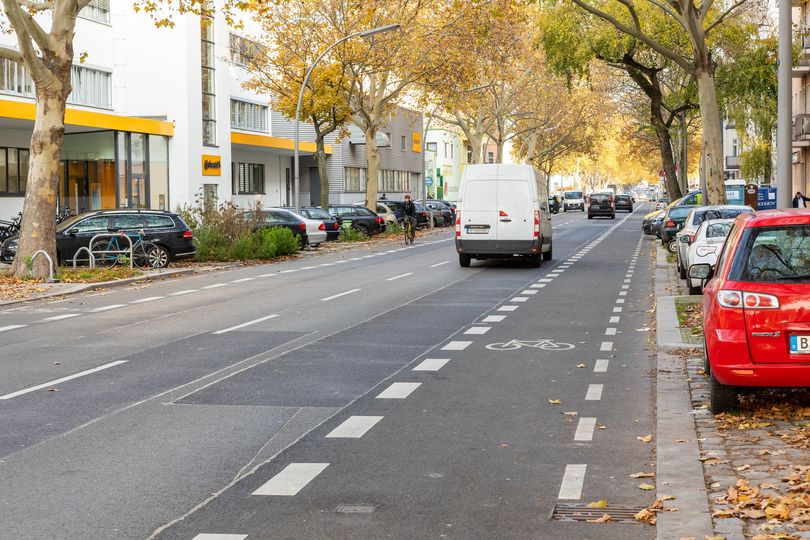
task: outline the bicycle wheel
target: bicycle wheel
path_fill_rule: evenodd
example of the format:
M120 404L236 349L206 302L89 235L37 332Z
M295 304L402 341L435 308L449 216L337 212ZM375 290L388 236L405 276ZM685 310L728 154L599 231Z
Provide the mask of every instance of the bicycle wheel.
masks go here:
M505 343L495 343L486 345L486 348L492 350L516 350L521 348L521 345L516 343L510 342Z
M542 344L538 347L543 350L550 351L556 351L569 350L574 348L574 344L562 343L557 343L549 341Z
M148 254L154 245L148 242L139 241L133 245L132 252L132 259L133 265L140 268L149 267L151 266L149 259Z
M405 239L405 244L408 245L410 240L410 232L411 226L410 222L406 222L404 228L403 228Z
M117 242L114 238L105 240L101 239L97 240L90 245L90 249L95 259L95 265L99 267L114 267L119 261L120 253L112 253L120 250Z

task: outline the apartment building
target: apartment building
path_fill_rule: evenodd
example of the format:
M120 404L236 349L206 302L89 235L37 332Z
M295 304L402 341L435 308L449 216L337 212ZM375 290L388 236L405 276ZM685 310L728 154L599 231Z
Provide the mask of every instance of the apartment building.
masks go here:
M80 212L103 208L138 208L173 209L207 196L247 206L259 199L266 205L293 204L293 123L269 108L269 98L242 87L249 76L244 59L256 45L248 36L258 28L245 18L245 27L234 31L219 13L210 18L191 15L176 15L174 28L157 28L147 14L133 12L132 3L94 0L79 15L74 43L73 91L69 98L59 183L59 205ZM0 58L0 220L22 210L28 166L28 149L34 121L34 87L24 66ZM384 130L392 144L382 150L381 185L403 193L419 185L421 172L421 115L399 109L392 114L392 126ZM362 141L348 140L337 143L335 135L326 149L330 168L330 197L335 203L356 198L363 187L364 153ZM301 124L301 203L319 200L320 194L309 180L315 146L310 125ZM17 48L15 35L0 34L0 45ZM401 146L402 136L409 141L406 149Z
M793 18L795 35L794 39L798 49L798 58L792 70L792 92L793 96L792 105L793 109L792 174L793 183L791 194L800 191L806 194L810 186L808 182L810 162L810 97L810 0L793 0Z
M462 163L466 161L466 156L463 156L465 148L462 144L462 138L457 128L436 127L428 129L425 143L426 151L434 153L435 157L430 165L425 167L426 175L432 177L433 183L429 191L431 196L448 200L457 200L461 179Z

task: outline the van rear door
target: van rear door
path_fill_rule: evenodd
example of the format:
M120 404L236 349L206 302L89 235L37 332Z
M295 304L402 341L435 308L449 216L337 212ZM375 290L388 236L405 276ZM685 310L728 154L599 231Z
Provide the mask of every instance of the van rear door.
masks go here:
M501 178L498 182L497 196L498 222L497 237L499 249L512 249L516 241L531 242L534 236L534 212L533 197L528 180L506 179Z
M495 178L469 179L464 185L461 207L461 239L472 240L483 242L479 246L495 249L497 238L497 218L498 214L497 203L498 193L497 182Z

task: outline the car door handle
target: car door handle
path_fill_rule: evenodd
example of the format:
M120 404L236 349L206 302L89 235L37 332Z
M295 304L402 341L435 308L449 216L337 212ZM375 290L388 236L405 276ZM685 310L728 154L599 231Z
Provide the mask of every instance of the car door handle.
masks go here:
M508 219L500 219L501 222L510 222L513 220L506 218Z

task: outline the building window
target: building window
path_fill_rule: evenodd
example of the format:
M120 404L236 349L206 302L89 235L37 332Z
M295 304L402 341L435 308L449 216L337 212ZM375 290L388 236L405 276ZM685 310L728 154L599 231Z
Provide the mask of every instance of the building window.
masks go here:
M29 164L29 150L25 149L11 148L4 148L0 147L0 196L23 196L25 192L27 180Z
M401 138L401 150L403 151L407 151L407 139L405 135L402 135Z
M732 140L732 156L735 157L738 155L738 138L737 140L736 138Z
M450 157L451 159L454 158L454 144L452 143L450 143Z
M264 183L264 165L252 163L234 163L234 192L240 195L265 194Z
M345 190L348 192L364 192L366 189L367 169L363 168L349 167L345 167Z
M490 164L494 163L494 153L492 152L487 152L487 163L491 163Z
M230 59L233 64L243 67L247 67L259 60L265 53L265 48L260 44L256 42L238 35L230 33Z
M411 173L407 171L398 171L381 169L378 173L378 191L387 193L392 192L410 192L410 179ZM345 167L346 179L346 191L351 192L363 192L366 190L367 174L367 168Z
M89 4L84 7L79 13L78 17L110 25L110 0L90 0Z
M73 65L71 72L72 91L68 99L68 103L106 108L112 108L111 93L111 73L109 72L78 65ZM35 90L33 80L24 65L7 59L0 58L0 92L31 97L35 97Z
M231 99L231 127L234 128L253 131L268 132L267 121L267 117L268 107L266 106L238 100Z
M202 88L202 110L203 144L207 146L216 146L216 104L215 81L215 63L214 20L209 11L200 16L201 46L201 66ZM211 9L211 2L204 2L204 7L207 11Z
M111 73L82 66L72 65L71 77L72 91L68 98L68 102L78 104L106 108L112 108L111 95Z
M430 142L426 143L426 150L428 151L437 152L437 142Z
M466 145L467 163L471 163L472 161L472 148L470 145Z

